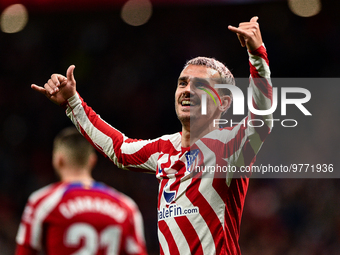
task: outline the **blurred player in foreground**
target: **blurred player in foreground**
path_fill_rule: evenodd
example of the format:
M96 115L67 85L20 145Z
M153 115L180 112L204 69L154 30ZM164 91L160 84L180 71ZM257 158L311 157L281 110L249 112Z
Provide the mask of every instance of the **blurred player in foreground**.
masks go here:
M65 76L54 73L43 88L32 83L32 88L48 97L51 101L65 108L68 116L83 135L102 153L108 157L118 166L124 169L132 170L137 168L141 171L154 173L159 180L158 213L158 234L161 254L240 254L239 239L241 218L249 180L248 175L236 176L231 173L218 173L200 172L193 176L196 167L232 166L239 170L242 166L250 166L255 162L256 156L271 129L271 116L257 116L250 112L246 118L235 126L223 128L213 125L213 119L220 119L222 114L229 108L232 99L230 94L221 89L214 90L215 84L232 84L234 79L230 71L220 62L210 58L198 57L187 62L179 77L175 94L175 109L182 126L181 132L151 140L140 140L130 139L101 119L84 101L76 90L76 82L73 75L74 65L69 67ZM253 108L260 110L270 109L272 102L272 87L269 79L270 73L266 49L263 45L257 17L253 17L249 22L240 23L238 28L229 25L228 29L237 34L242 46L248 49L251 78L250 85L253 91ZM201 114L203 97L208 91L210 96L205 97L208 115ZM253 119L263 120L263 125L250 125Z
M47 255L56 255L81 254L85 255L114 254L146 254L142 217L137 206L132 199L110 187L93 180L90 173L98 160L94 149L75 128L71 127L61 131L54 140L53 155L53 166L62 181L50 185L38 190L31 195L25 208L16 238L17 244L16 255L29 255L38 254L42 251Z

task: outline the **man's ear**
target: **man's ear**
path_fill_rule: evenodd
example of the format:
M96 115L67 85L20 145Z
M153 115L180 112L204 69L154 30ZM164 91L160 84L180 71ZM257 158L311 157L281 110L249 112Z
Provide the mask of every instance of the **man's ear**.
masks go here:
M97 160L98 158L96 153L95 152L91 154L89 158L89 163L88 161L89 165L89 168L92 169L94 168L97 162Z
M64 159L62 154L58 152L57 152L53 153L52 163L54 168L55 169L60 169L64 166L65 162L65 159Z
M224 95L220 97L221 99L222 105L219 106L219 109L222 113L227 111L230 108L232 100L232 97L228 95Z

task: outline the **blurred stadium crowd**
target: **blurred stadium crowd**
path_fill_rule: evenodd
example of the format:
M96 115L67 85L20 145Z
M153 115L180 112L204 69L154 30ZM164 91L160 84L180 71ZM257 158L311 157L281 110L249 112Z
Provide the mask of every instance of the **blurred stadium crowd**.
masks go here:
M45 12L28 9L29 20L24 30L13 34L0 32L0 255L14 254L15 237L23 208L30 193L56 179L51 163L52 138L63 128L72 124L62 109L49 102L46 98L30 89L31 82L42 86L54 72L65 73L69 64L76 64L75 76L79 93L106 121L132 138L148 139L179 131L180 124L176 117L173 104L176 81L185 61L199 55L214 57L227 64L236 77L249 77L247 54L234 35L226 29L229 24L235 25L258 14L262 33L268 52L273 77L308 77L312 78L339 77L340 35L339 1L322 1L322 9L319 14L308 18L299 17L290 11L286 1L267 1L258 3L238 4L155 5L150 20L142 26L129 26L120 17L120 9L116 7L82 11L49 11ZM240 244L243 255L298 254L340 254L340 179L284 179L274 178L270 179L251 179L242 222ZM312 164L333 163L335 171L340 171L339 138L338 127L340 123L338 101L340 88L333 83L323 86L322 81L318 87L301 86L311 90L312 100L306 105L314 116L307 117L298 112L293 117L300 121L296 128L275 127L260 152L257 163L269 163L276 165L293 163ZM101 156L93 176L98 180L105 182L133 198L139 206L144 218L146 240L150 254L158 254L157 227L157 179L151 175L129 172L117 169L108 159Z

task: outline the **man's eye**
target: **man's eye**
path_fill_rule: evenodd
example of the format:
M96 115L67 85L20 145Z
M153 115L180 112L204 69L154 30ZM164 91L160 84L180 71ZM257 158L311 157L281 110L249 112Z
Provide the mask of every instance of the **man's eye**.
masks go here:
M204 87L208 87L207 86L205 82L198 82L194 85L196 85L196 87L200 88Z
M186 82L179 82L179 84L177 85L182 86L186 86Z

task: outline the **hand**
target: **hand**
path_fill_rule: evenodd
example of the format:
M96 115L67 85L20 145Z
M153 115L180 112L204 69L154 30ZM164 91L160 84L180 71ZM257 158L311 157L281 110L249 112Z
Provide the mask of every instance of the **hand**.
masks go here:
M258 21L257 23L258 18L259 17L255 16L251 18L250 22L246 22L240 23L238 28L234 27L230 25L228 27L229 30L237 34L239 40L243 48L246 46L249 51L252 51L258 49L262 44L263 43L259 26Z
M67 69L66 77L60 74L55 74L51 75L51 79L49 79L47 83L45 83L44 87L38 86L34 84L30 85L32 89L39 92L43 94L53 102L59 105L61 105L62 104L76 93L76 82L74 78L74 74L73 74L75 67L76 66L72 65Z

